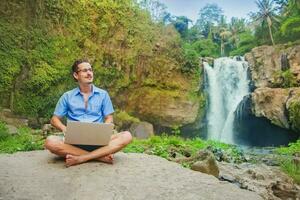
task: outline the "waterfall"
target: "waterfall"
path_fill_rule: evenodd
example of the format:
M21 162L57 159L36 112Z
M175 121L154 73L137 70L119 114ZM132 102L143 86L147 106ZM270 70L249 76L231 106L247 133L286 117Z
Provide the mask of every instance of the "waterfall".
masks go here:
M208 139L211 139L234 144L234 119L235 115L234 113L237 108L239 104L243 99L243 97L249 93L249 81L247 77L248 63L244 61L244 59L240 57L231 59L232 58L223 57L225 58L219 58L214 61L214 65L213 67L208 64L204 62L204 68L207 78L206 89L208 93L207 128L207 133Z

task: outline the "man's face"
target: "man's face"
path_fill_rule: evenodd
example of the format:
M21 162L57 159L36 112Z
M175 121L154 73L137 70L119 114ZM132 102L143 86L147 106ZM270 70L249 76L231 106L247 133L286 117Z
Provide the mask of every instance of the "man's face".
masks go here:
M78 82L79 83L87 84L91 84L93 81L93 71L92 67L89 63L85 62L82 63L78 65L78 69L77 72L74 72L73 75Z

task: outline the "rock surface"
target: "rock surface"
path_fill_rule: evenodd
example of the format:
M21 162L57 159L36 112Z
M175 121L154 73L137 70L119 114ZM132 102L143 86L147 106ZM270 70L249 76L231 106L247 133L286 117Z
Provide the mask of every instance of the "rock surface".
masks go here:
M138 123L133 123L130 128L130 131L132 135L138 139L146 139L154 135L154 131L153 126L151 123L145 122L136 122Z
M282 172L280 170L278 167L273 167L267 166L263 164L255 165L247 163L239 164L241 165L235 164L225 163L221 162L223 163L219 163L220 173L220 177L226 180L236 184L245 189L253 191L261 195L264 199L271 200L296 200L300 199L300 187L294 184L291 178Z
M214 157L213 153L207 150L203 150L198 153L202 155L201 156L202 160L196 162L192 164L191 169L197 171L208 174L212 175L218 178L219 176L219 169L216 161Z
M0 121L2 121L13 126L17 127L28 126L28 119L23 118L19 116L14 115L11 110L7 109L4 109L0 111Z
M289 123L289 118L290 114L289 111L289 107L292 102L298 101L300 102L299 95L300 97L300 88L258 88L251 94L252 108L252 112L255 116L260 117L264 117L270 120L274 124L283 128L290 129L297 131L297 127L293 126Z
M254 84L257 88L262 87L272 87L274 81L274 74L282 70L290 69L292 73L296 76L298 81L300 80L300 45L292 47L287 47L284 45L276 45L275 47L271 46L264 45L252 49L250 53L245 54L245 58L249 64L251 75Z
M154 199L188 199L207 200L211 199L216 200L241 200L254 200L263 199L258 195L249 191L243 190L232 184L220 181L214 177L184 168L177 164L155 156L151 156L143 154L129 154L119 153L115 155L115 164L111 165L96 162L92 162L68 168L65 167L63 160L57 158L46 151L35 151L33 152L17 153L12 155L4 154L0 155L0 199L8 199L12 200L23 199L38 200L83 199L126 199L130 200L141 199L145 199L149 200Z
M130 92L119 95L117 101L116 99L116 104L126 111L130 113L134 113L137 117L150 123L166 127L170 127L181 125L185 125L189 124L194 123L197 118L200 104L198 99L193 100L188 97L185 91L173 90L175 91L161 90L157 90L145 87L146 88L139 88L137 92Z

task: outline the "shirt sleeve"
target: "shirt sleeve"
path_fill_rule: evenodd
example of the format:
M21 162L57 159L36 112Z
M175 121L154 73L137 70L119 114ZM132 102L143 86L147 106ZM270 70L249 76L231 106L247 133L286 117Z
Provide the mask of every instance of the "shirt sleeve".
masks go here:
M63 95L62 95L56 105L56 107L53 114L60 117L64 117L67 113L67 95L65 94Z
M113 113L114 111L112 103L110 98L107 92L106 91L105 96L103 100L102 107L102 112L104 117L108 115Z

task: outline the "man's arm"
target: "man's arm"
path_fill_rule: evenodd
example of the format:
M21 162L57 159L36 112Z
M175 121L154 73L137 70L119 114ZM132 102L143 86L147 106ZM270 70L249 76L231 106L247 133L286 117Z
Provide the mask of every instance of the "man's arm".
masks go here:
M66 126L61 122L61 118L55 115L54 114L50 121L51 125L65 133L66 131Z
M105 117L104 123L113 123L113 115L111 114L106 116Z

